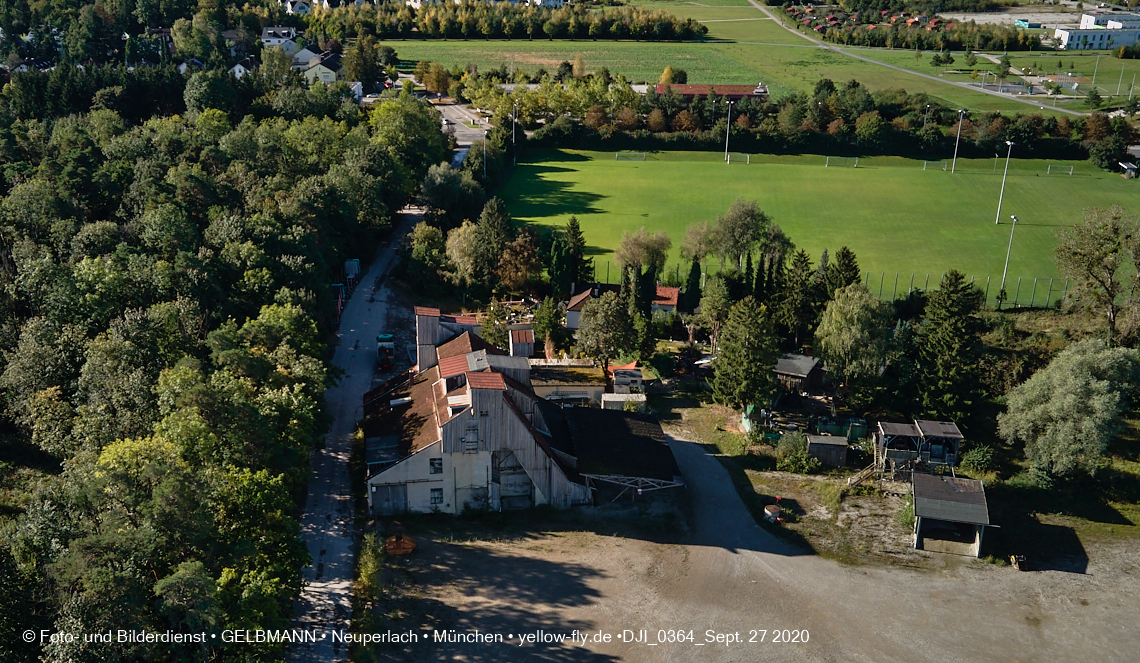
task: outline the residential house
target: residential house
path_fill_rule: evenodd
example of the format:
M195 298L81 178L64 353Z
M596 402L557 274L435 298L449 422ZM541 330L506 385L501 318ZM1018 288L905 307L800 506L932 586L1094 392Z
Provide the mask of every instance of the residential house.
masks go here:
M676 311L679 297L680 288L676 287L668 287L657 285L656 290L655 297L651 304L651 312L663 311L667 313L672 313Z
M296 42L296 32L294 28L288 27L275 26L263 28L261 36L261 41L264 47L280 47L287 53L291 55L298 50L298 46Z
M591 286L571 297L567 306L566 328L572 330L578 329L582 310L591 299L599 297L605 292L620 292L619 285L601 284L596 283Z
M324 52L311 60L303 72L310 85L320 82L328 85L343 78L343 68L340 54Z
M189 72L190 73L203 70L205 66L198 58L191 58L179 64L176 68L180 74L185 75Z
M321 54L316 45L308 45L300 48L292 54L292 69L304 69L308 67L310 62Z
M256 60L251 56L239 62L229 69L230 72L235 78L240 79L245 75L251 73L257 66Z
M280 0L280 4L285 8L287 14L306 15L312 12L310 1L304 0Z

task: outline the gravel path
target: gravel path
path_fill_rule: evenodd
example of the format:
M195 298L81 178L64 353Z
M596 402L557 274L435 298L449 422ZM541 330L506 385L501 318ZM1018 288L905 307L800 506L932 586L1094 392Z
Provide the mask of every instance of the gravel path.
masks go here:
M314 563L301 572L306 585L300 599L294 607L295 628L329 630L347 629L351 613L351 592L354 564L353 537L353 515L348 467L353 432L362 415L361 396L371 388L375 359L375 335L386 328L387 305L385 300L372 298L374 285L393 265L400 240L422 216L422 211L407 209L399 214L391 240L380 249L343 312L338 334L339 342L332 363L344 371L342 379L325 393L329 413L335 417L322 449L313 453L312 474L302 522L302 534ZM291 657L292 661L331 663L348 660L342 647L335 647L330 637L321 642L295 646Z

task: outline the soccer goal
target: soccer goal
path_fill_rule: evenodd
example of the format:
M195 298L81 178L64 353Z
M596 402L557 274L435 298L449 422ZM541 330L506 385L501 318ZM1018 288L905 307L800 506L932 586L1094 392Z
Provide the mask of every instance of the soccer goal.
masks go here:
M1070 165L1049 164L1047 168L1047 175L1058 174L1072 175L1074 167Z
M731 165L733 163L746 165L750 165L750 155L741 153L729 153L727 156L727 163Z
M827 156L825 162L825 167L837 166L838 167L858 167L858 157L835 157Z
M948 168L948 163L945 161L924 161L923 170L939 170L946 171Z
M645 161L646 157L646 153L642 152L618 151L615 157L617 161Z

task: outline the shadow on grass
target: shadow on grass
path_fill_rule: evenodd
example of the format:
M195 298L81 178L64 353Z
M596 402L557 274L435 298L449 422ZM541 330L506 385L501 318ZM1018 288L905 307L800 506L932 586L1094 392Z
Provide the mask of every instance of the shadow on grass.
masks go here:
M543 178L542 175L553 172L568 172L567 169L560 169L544 166L536 166L527 169L526 176L528 181L514 188L515 193L510 203L510 210L513 216L533 219L553 216L599 214L605 212L596 204L606 196L590 192L572 190L576 183L555 181Z

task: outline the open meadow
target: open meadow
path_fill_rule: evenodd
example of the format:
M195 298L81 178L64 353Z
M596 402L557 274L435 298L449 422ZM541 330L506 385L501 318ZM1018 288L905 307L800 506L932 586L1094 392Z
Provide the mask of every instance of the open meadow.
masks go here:
M791 239L817 259L825 248L832 252L845 245L855 251L864 272L872 272L872 291L883 282L883 297L892 296L897 271L899 295L906 293L914 273L914 285L922 288L929 273L932 286L944 271L954 268L976 278L984 289L987 276L994 278L990 298L997 294L1010 233L1009 215L1019 215L1009 269L1009 292L1012 299L1018 278L1024 279L1018 302L1028 305L1034 278L1042 278L1033 301L1043 306L1051 279L1058 276L1052 255L1057 229L1078 222L1085 206L1119 204L1136 208L1140 185L1081 162L1064 162L1073 167L1074 175L1047 175L1049 160L1012 160L999 225L994 224L1004 161L959 159L956 174L941 170L944 165L896 157L877 157L826 167L824 155L752 156L750 166L740 154L727 166L719 152L650 152L644 161L618 161L614 152L536 150L522 158L502 190L512 214L522 222L554 227L577 215L596 258L599 279L605 280L608 263L611 281L618 277L611 256L623 233L643 226L650 231L664 230L674 239L668 270L677 270L681 242L690 223L714 219L738 197L756 200ZM1051 294L1056 300L1063 282L1056 282Z
M656 82L665 66L686 70L690 83L717 84L766 83L775 99L793 92L809 92L820 79L826 77L841 83L855 78L873 90L900 88L913 93L925 93L943 101L947 106L981 111L1038 112L1047 115L1057 114L1051 107L1036 109L1030 105L914 75L847 56L819 46L787 30L745 0L719 0L696 2L655 1L637 3L703 22L709 29L708 42L571 41L567 40L412 40L391 42L408 71L420 60L438 61L447 66L474 64L483 69L505 65L532 73L540 68L553 72L562 61L570 61L581 54L588 70L598 70L604 67L635 82ZM848 49L862 57L959 82L969 81L968 76L947 74L928 64L929 55L915 62L911 52L879 49Z

